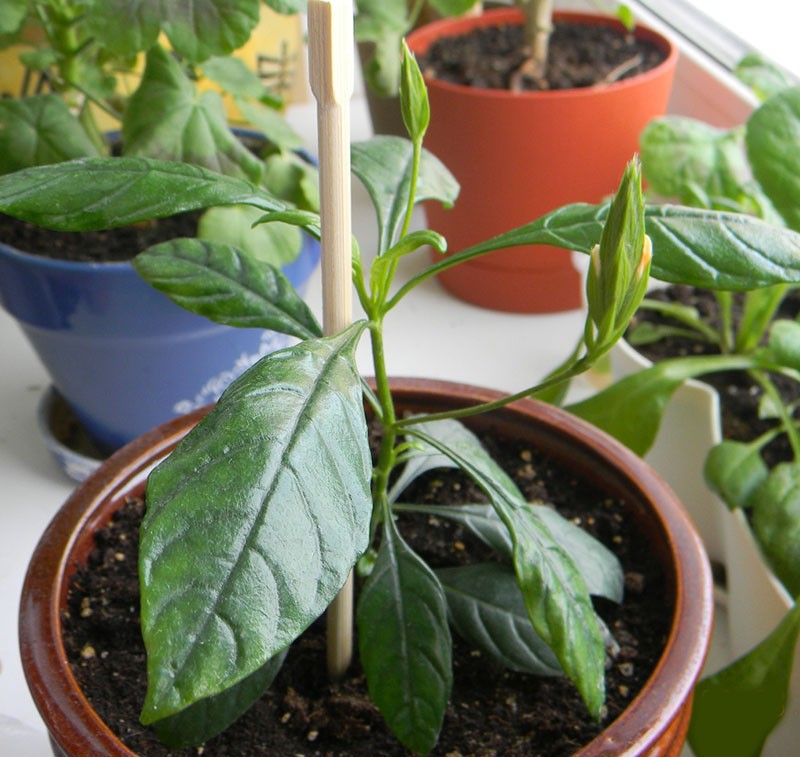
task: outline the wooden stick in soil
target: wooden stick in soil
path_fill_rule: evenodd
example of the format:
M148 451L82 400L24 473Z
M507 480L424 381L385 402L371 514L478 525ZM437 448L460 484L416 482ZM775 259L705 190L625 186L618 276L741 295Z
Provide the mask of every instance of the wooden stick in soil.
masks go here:
M323 295L323 328L326 335L335 334L350 325L352 318L350 132L350 100L353 90L354 53L352 0L311 0L308 4L309 66L311 89L317 101ZM327 661L329 675L334 679L342 677L349 666L353 651L353 583L352 574L327 611Z

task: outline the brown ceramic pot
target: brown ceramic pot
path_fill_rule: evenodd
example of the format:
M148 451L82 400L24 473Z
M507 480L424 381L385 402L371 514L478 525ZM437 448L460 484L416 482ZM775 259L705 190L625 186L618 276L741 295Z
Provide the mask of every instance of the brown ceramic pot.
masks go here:
M552 454L554 458L624 500L664 567L669 600L675 605L671 631L663 655L652 676L625 712L578 754L582 757L605 755L653 755L677 757L684 741L690 713L692 692L703 663L710 639L713 607L710 574L701 542L676 496L646 464L608 436L562 410L527 399L505 409L469 421L471 428L521 439ZM148 473L204 415L202 410L170 422L137 439L110 458L72 494L46 530L33 555L23 588L19 632L23 665L30 690L48 728L56 754L77 757L132 754L94 712L72 677L61 638L61 621L70 575L91 551L94 530L106 522L128 494L142 494ZM499 398L498 392L443 382L401 379L392 383L399 411L434 412Z
M446 237L450 251L456 252L528 222L560 206L575 202L597 203L616 190L628 161L639 151L639 134L649 121L665 112L677 59L677 50L666 38L643 26L637 26L636 36L654 43L668 55L660 65L645 73L607 85L546 92L514 92L470 87L425 76L430 99L431 119L424 146L440 158L461 184L461 192L452 210L433 202L425 203L428 225ZM540 245L506 248L443 271L437 278L449 291L465 301L487 308L517 312L548 312L576 309L582 301L579 271L574 268L569 251ZM463 35L478 27L523 23L518 9L494 9L472 18L445 19L423 26L408 36L409 49L419 57L440 37ZM555 18L566 21L622 27L612 17L561 12Z

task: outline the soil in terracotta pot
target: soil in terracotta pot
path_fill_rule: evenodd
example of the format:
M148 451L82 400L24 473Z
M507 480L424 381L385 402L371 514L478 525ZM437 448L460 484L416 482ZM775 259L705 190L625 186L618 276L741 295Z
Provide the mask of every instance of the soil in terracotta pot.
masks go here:
M534 79L529 76L518 77L516 88L524 90L556 90L586 87L616 81L642 73L659 65L666 58L665 53L653 44L612 27L561 20L554 23L555 28L551 37L547 70L543 80ZM421 69L427 76L449 82L486 89L511 89L516 74L527 58L522 25L504 25L478 28L457 37L443 37L435 41L419 60Z
M759 406L763 393L762 388L743 371L711 373L699 379L710 385L719 393L722 431L724 439L750 442L774 426L776 421L759 417ZM648 292L648 298L695 307L702 318L715 327L719 325L719 312L716 299L710 291L683 285L672 285ZM653 362L679 356L719 354L718 348L712 344L680 337L669 337L647 345L635 346L638 351ZM785 435L780 435L763 449L764 459L770 467L793 458L791 448ZM771 377L784 399L791 402L800 399L800 383L773 373ZM800 289L789 292L776 316L780 318L796 319L800 313ZM664 319L654 311L641 309L632 321L632 326L640 322L665 323ZM741 295L734 295L734 322L741 318L743 299Z
M136 550L143 503L135 498L100 535L89 565L73 575L65 618L65 643L76 678L99 715L140 755L163 755L168 753L137 720L145 689L145 655L139 631ZM607 725L625 708L652 672L663 648L671 616L664 579L648 545L638 536L621 503L590 487L528 447L486 440L493 453L516 480L528 498L552 503L600 538L620 556L626 573L626 601L621 607L599 599L597 605L620 646L618 655L607 664ZM326 679L323 624L319 621L294 644L278 679L260 701L226 732L197 749L183 750L180 755L270 755L316 757L363 755L386 757L409 754L392 738L366 694L365 681L356 663L347 679L333 685ZM454 635L454 688L441 737L433 753L439 757L487 757L491 755L570 755L596 735L601 728L589 719L573 687L562 678L537 678L506 672ZM452 565L487 557L485 548L463 529L441 518L403 516L401 526L405 536L432 565ZM404 500L448 503L484 500L471 481L452 471L433 471L417 483Z
M57 232L39 227L33 224L0 214L0 241L18 250L55 259L82 262L122 262L130 260L141 251L152 245L180 237L196 237L199 212L178 214L172 217L111 230L79 232Z

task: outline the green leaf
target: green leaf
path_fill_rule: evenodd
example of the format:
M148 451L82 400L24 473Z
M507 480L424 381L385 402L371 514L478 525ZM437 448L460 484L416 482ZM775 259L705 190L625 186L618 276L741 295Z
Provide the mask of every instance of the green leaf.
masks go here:
M98 156L98 151L79 122L62 99L53 93L20 99L0 99L0 174L10 173L28 167L50 164L82 157Z
M140 552L143 636L148 653L148 690L141 720L150 724L236 685L292 642L326 607L341 588L356 560L369 545L371 464L361 386L354 355L363 322L334 337L307 341L263 358L231 384L212 411L149 476Z
M800 605L796 604L772 633L753 650L724 669L699 683L695 691L688 737L693 753L697 757L753 757L760 755L767 737L784 715L788 700L788 690L800 626Z
M555 510L545 505L533 505L556 541L570 556L579 570L591 595L605 597L615 602L622 602L624 588L624 577L619 561L604 545L581 528L562 516ZM400 511L426 512L437 517L444 517L461 524L501 555L511 560L513 556L513 545L508 530L491 505L473 505L450 506L399 505L395 508Z
M223 92L235 97L243 97L259 100L269 94L262 80L255 71L248 67L242 59L237 57L213 57L203 62L200 68L202 74L220 87Z
M751 88L762 101L792 85L793 81L778 67L759 53L755 52L744 56L735 67L734 74L743 82Z
M512 567L497 563L485 563L436 570L436 574L445 589L450 620L457 631L466 641L484 651L506 668L535 675L555 676L563 673L556 657L534 630L527 615L525 604Z
M272 658L263 666L226 692L200 701L177 714L155 723L155 729L160 740L173 749L202 743L224 730L252 706L264 693L269 687L280 669L286 656L285 650Z
M253 258L277 267L291 263L296 259L302 246L302 234L298 227L277 222L254 225L263 216L259 210L246 206L226 206L208 209L202 216L198 225L198 235L201 239L222 244L229 244L239 248Z
M140 85L128 103L122 130L123 143L126 156L178 161L199 165L222 174L247 179L257 184L261 180L263 168L261 161L248 150L229 128L224 106L218 93L211 91L198 94L194 85L184 74L178 62L160 46L155 46L148 51L145 71ZM160 115L153 119L154 111Z
M0 177L0 211L53 229L65 231L112 228L212 206L242 203L252 205L266 212L288 210L288 205L244 180L224 176L196 166L170 161L158 161L142 158L89 158L23 170Z
M736 198L741 192L741 188L750 179L750 172L744 151L742 130L719 129L696 119L680 116L667 116L652 121L643 131L640 137L640 147L644 177L650 191L667 198L685 198L687 185L695 185L708 195Z
M604 701L604 642L588 591L576 565L553 537L537 510L525 502L515 484L479 445L474 445L464 454L461 449L446 446L433 437L412 426L407 431L447 455L481 487L510 533L513 544L512 560L529 618L536 631L555 654L565 673L576 685L591 715L598 718Z
M193 62L200 62L214 55L225 55L241 47L249 38L259 19L259 0L185 0L181 2L164 2L160 0L139 0L133 3L128 0L103 0L103 12L90 12L86 14L86 21L92 33L103 45L122 54L130 54L149 49L155 43L160 31L164 31L175 52Z
M269 329L304 339L321 336L321 329L310 309L278 268L253 258L232 246L194 239L178 239L153 246L138 255L133 261L136 271L149 283L182 307L219 323L238 327Z
M786 319L777 319L772 324L769 337L769 347L776 361L783 365L800 371L800 322Z
M710 450L704 465L704 477L709 486L721 496L731 510L748 507L753 493L767 478L768 470L760 455L758 446L727 440L715 446Z
M746 125L746 145L748 157L755 177L789 226L794 229L800 230L800 140L800 85L779 92L761 105L749 118Z
M5 0L0 14L0 34L11 34L17 31L25 18L27 10L28 0Z
M777 577L794 597L800 593L800 463L780 463L769 471L769 475L752 497L752 526L760 545Z
M278 147L287 150L296 150L304 146L304 139L288 123L281 113L270 107L237 98L236 103L241 113L250 124L265 135L269 142Z
M410 29L411 21L407 5L400 2L386 2L386 0L357 0L358 12L355 16L354 25L355 36L358 41L372 43L370 56L362 66L362 72L368 87L381 97L390 97L398 95L401 64L401 40Z
M653 444L665 410L675 390L687 379L722 370L740 370L754 367L754 360L746 356L699 356L678 358L662 361L648 368L625 377L586 399L568 406L569 411L609 433L639 455L644 455Z
M370 697L381 712L393 734L407 747L417 753L428 753L437 741L452 686L451 643L444 592L434 573L404 542L390 519L385 525L384 537L375 566L360 595L357 610L360 658L366 675Z
M403 223L410 189L413 163L413 146L410 141L394 136L376 136L369 140L352 145L352 170L365 186L371 198L377 213L379 230L378 251L380 255L393 245ZM423 149L420 164L416 201L437 200L449 206L455 202L459 189L457 182L439 159Z
M800 282L800 234L740 214L703 210L677 206L645 208L645 230L653 242L652 276L666 282L687 284L704 288L743 291L770 284ZM588 254L600 238L608 205L573 204L556 210L529 224L453 255L446 263L431 267L431 271L505 247L532 244L547 244Z

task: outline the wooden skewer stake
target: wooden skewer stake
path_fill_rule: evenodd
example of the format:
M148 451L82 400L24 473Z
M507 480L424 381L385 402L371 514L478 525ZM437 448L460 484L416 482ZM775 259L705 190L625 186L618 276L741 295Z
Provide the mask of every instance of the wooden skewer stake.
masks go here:
M326 335L334 334L349 326L352 320L351 236L350 119L350 100L352 96L354 70L353 7L352 0L310 0L308 5L309 57L310 84L317 103L319 159L323 302L323 330ZM352 574L327 612L328 642L327 657L329 674L335 678L342 677L352 659L353 583Z

